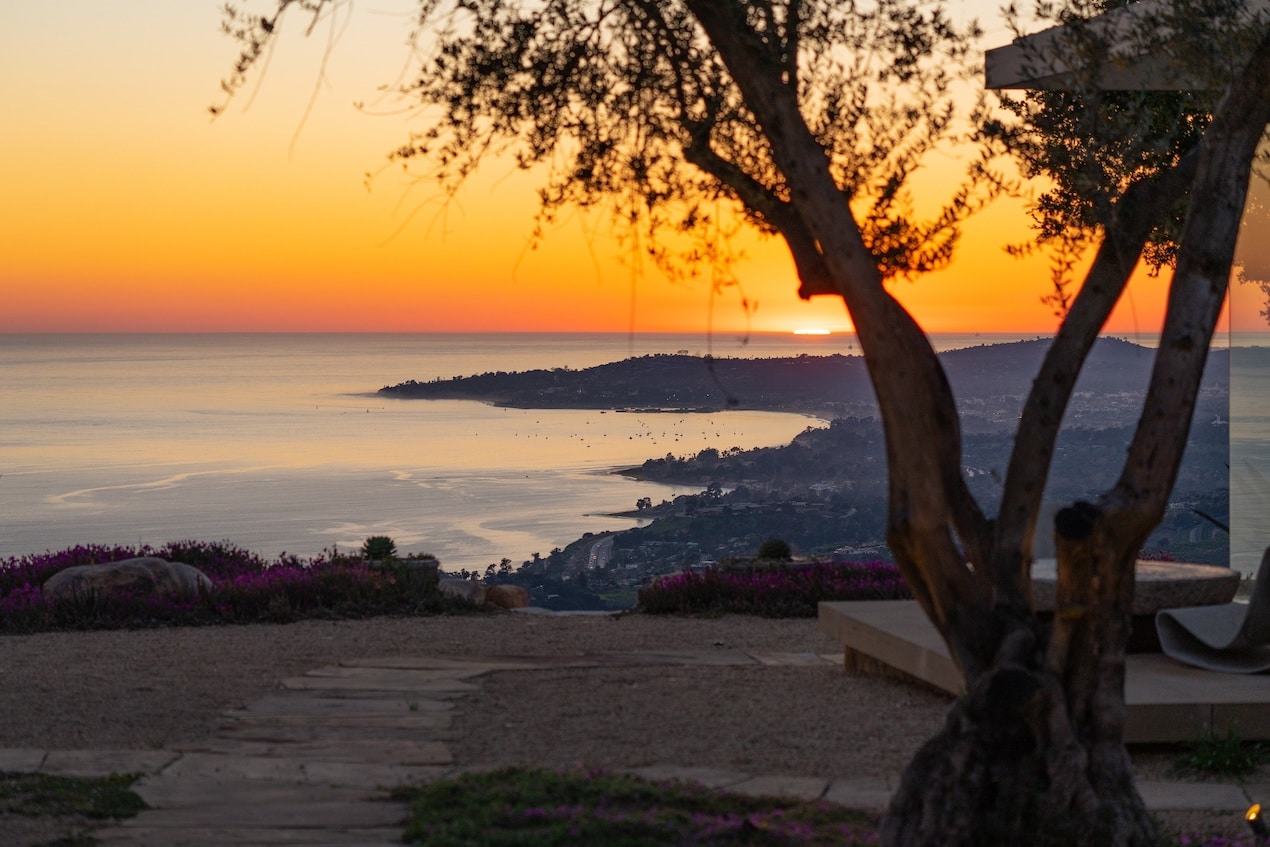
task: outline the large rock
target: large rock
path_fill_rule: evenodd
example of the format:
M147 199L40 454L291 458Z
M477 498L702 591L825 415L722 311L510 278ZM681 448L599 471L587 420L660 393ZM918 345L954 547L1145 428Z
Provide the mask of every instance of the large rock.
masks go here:
M470 603L471 605L487 609L508 609L525 608L529 606L529 594L523 587L506 584L486 585L480 582L452 577L444 577L439 580L438 588L443 595Z
M203 572L187 564L167 561L156 557L141 557L109 563L69 567L53 575L43 584L42 593L45 599L53 602L104 595L123 590L139 594L160 594L164 595L193 594L204 588L212 588L213 582Z
M509 584L498 584L487 587L485 595L485 605L503 609L528 608L530 598L527 590L521 586Z
M485 603L486 591L486 586L478 582L453 577L439 578L438 587L441 594L448 597L465 601L479 607Z

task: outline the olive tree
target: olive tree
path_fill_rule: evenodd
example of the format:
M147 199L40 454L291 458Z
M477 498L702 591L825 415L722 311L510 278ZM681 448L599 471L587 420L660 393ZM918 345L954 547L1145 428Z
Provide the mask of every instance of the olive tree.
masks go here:
M541 215L547 221L562 207L608 208L631 228L653 262L682 269L718 260L717 236L739 223L784 239L798 274L800 296L839 296L849 310L875 390L886 437L889 484L887 541L910 587L964 675L966 691L906 771L882 825L889 845L1041 844L1146 845L1154 838L1124 748L1124 672L1135 556L1164 511L1180 463L1211 337L1225 294L1252 160L1270 114L1270 32L1255 24L1239 59L1222 69L1221 93L1186 110L1184 123L1141 133L1142 110L1173 120L1159 103L1075 94L1022 98L1001 118L963 124L957 106L978 54L972 27L957 27L936 4L896 0L419 0L416 75L400 92L418 106L419 127L390 158L424 168L451 192L490 155L509 155L542 173ZM964 219L1007 185L983 159L974 160L963 188L941 204L918 203L911 182L928 155L956 138L1017 149L1026 171L1060 177L1039 208L1052 242L1091 249L1092 261L1079 281L1058 277L1052 297L1064 317L1027 398L995 511L974 500L963 475L958 414L948 380L926 336L887 284L948 263ZM1059 425L1084 360L1144 250L1172 265L1167 314L1140 420L1118 479L1096 499L1067 505L1049 527L1037 525ZM226 29L243 43L226 91L240 86L293 12L317 20L339 0L268 0L266 15L228 8ZM1057 611L1051 628L1034 612L1030 579L1032 541L1037 531L1054 533L1058 560ZM1083 133L1091 154L1071 142Z

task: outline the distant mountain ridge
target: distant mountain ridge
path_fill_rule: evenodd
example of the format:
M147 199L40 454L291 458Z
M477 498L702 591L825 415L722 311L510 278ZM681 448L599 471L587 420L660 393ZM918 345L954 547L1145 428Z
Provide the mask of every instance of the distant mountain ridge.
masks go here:
M828 417L875 417L876 405L863 357L842 355L747 359L696 357L677 353L638 357L578 370L564 368L491 373L426 382L409 381L379 389L384 396L424 399L466 399L519 408L573 408L629 410L663 409L713 411L729 408L810 412ZM1017 421L1018 412L1049 345L1048 339L963 348L939 354L968 426L994 428ZM1123 425L1146 387L1155 351L1120 339L1102 338L1095 344L1080 378L1069 414L1074 422L1093 427ZM1211 350L1200 405L1218 401L1224 410L1229 388L1229 351Z

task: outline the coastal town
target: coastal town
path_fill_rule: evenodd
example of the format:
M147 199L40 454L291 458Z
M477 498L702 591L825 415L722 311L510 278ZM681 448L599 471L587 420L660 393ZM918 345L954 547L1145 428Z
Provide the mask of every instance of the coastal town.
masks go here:
M622 515L637 522L631 529L584 534L546 552L534 551L518 563L507 557L480 572L462 571L469 578L517 584L528 590L535 604L556 609L625 609L634 606L639 589L660 575L711 566L750 563L765 540L786 542L798 560L886 561L886 462L883 435L860 359L848 356L710 360L687 356L648 356L588 369L489 374L388 387L382 393L403 397L475 399L517 407L558 406L622 410L631 402L666 410L737 408L815 412L832 418L827 427L810 427L787 445L746 450L710 447L687 456L670 454L613 472L637 479L700 489L660 500L640 498ZM1047 502L1065 503L1089 497L1110 483L1132 434L1151 351L1128 342L1106 339L1099 343L1070 408L1047 488ZM1226 416L1230 385L1224 350L1213 351L1185 460L1166 516L1143 547L1151 555L1199 563L1227 562L1229 423ZM962 410L964 472L971 491L987 507L995 503L1023 397L1040 344L1019 342L952 351L942 356ZM1052 555L1050 540L1038 537L1036 556Z

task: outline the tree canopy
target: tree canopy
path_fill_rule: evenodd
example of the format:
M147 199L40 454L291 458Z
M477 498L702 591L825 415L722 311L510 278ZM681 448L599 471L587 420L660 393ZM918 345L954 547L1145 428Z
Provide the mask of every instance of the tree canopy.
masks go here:
M720 57L684 3L565 0L528 4L503 0L423 1L412 42L421 56L414 78L398 88L423 125L389 156L396 163L420 167L442 192L453 192L491 155L512 156L522 168L543 167L546 177L539 194L544 222L565 208L605 209L642 234L648 257L673 276L693 272L733 217L787 240L798 267L803 296L836 292L826 277L811 234L792 207L790 189L767 139ZM908 183L938 144L969 137L970 123L958 120L957 86L975 73L974 26L956 27L937 4L923 10L905 0L881 0L866 7L850 3L751 4L755 27L773 44L784 83L799 92L810 131L828 153L831 170L861 222L862 235L885 278L943 267L951 257L961 222L998 188L981 172L934 213L922 217L915 210ZM282 0L268 17L229 7L225 26L245 47L224 87L231 93L243 84L289 12L308 13L314 22L338 4L332 0Z
M915 597L944 639L965 677L966 693L908 769L882 827L890 845L1068 844L1147 845L1154 838L1124 749L1124 669L1135 559L1142 542L1164 513L1182 456L1208 347L1224 297L1253 160L1270 116L1270 27L1228 3L1158 2L1128 35L1083 25L1084 6L1063 6L1078 77L1066 92L1023 96L991 110L962 95L977 72L976 27L955 25L938 2L887 0L419 0L416 75L399 92L415 105L421 126L390 158L403 164L424 163L443 191L452 191L491 154L514 155L523 166L545 168L540 206L545 220L566 206L605 207L644 236L643 247L659 265L689 270L718 259L713 247L735 220L783 238L798 272L801 296L838 295L850 311L877 398L887 443L888 543ZM998 509L989 516L971 494L963 471L959 420L948 380L920 326L891 293L889 282L947 264L963 221L991 197L1015 187L991 163L1008 150L1024 173L1054 180L1033 208L1042 239L1069 253L1089 247L1093 256L1080 281L1071 279L1076 264L1062 258L1050 296L1063 320L1023 407ZM1084 360L1143 253L1161 266L1172 263L1169 306L1140 420L1118 481L1098 498L1061 509L1052 527L1037 527L1043 493L1062 417ZM1098 65L1126 40L1180 52L1202 50L1212 95L1104 92ZM244 47L225 89L232 95L263 56L289 12L318 20L340 0L270 0L265 16L228 8L226 28ZM960 189L925 213L912 188L914 176L936 151L953 140L980 146ZM1058 610L1051 623L1032 610L1031 545L1036 531L1054 532L1058 557ZM1236 34L1239 38L1203 47L1202 32ZM1182 26L1196 16L1222 25Z

